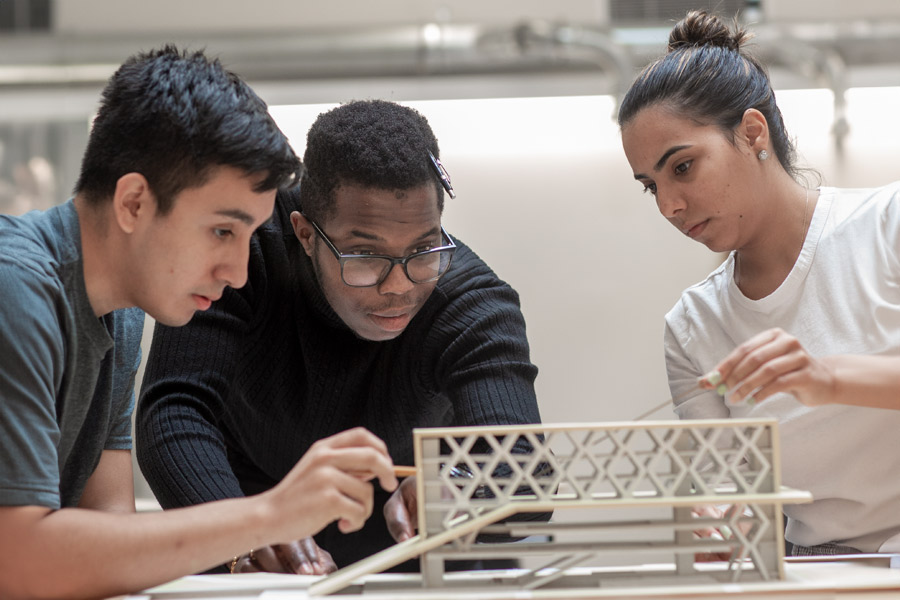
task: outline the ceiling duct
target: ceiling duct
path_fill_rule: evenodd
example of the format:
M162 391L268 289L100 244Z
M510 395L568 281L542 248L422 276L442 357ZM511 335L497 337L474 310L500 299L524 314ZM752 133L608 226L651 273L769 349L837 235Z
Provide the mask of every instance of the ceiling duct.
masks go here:
M525 20L501 27L476 24L435 23L326 30L252 33L240 35L206 34L201 36L105 35L40 34L0 36L0 68L8 73L34 70L36 75L19 80L6 76L0 86L104 82L112 69L136 51L171 42L187 47L206 48L248 79L267 80L376 77L563 71L596 71L631 74L663 51L670 23L647 24L640 27L601 27L572 23ZM892 63L900 63L900 21L863 21L839 23L753 23L760 58L791 66L784 49L800 43L814 51L838 54L847 66ZM50 76L56 68L60 76Z
M335 30L299 31L236 35L175 36L174 40L156 35L139 36L35 34L0 38L0 67L6 71L34 69L38 75L18 81L8 76L0 85L79 83L78 77L69 82L63 77L40 79L41 68L48 75L53 68L75 74L84 69L81 82L103 82L99 68L91 78L88 67L113 68L138 49L146 49L168 42L195 48L204 47L249 79L266 80L439 75L482 73L578 70L626 71L633 72L662 51L670 25L611 28L542 21L524 21L501 27L467 24L444 24L404 25ZM753 24L761 59L783 60L783 48L799 42L817 52L835 52L847 66L900 62L900 22L861 21L838 24Z
M596 86L589 93L608 93L620 97L639 68L663 52L670 24L638 27L603 27L543 21L524 21L505 26L438 23L236 35L205 35L200 38L162 39L158 36L140 36L35 34L0 38L0 89L87 86L100 87L118 65L138 49L154 48L167 40L192 49L202 47L252 82L399 77L439 77L455 75L546 75L564 73L598 74ZM835 94L835 132L839 143L847 127L843 119L844 94L850 73L855 67L888 64L900 67L900 21L865 21L839 23L761 23L750 26L756 35L755 52L770 67L784 68L809 84L829 87Z

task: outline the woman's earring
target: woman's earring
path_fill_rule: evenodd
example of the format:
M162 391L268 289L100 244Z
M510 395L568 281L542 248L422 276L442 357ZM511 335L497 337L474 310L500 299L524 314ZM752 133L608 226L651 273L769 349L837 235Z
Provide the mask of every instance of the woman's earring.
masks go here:
M760 150L757 156L760 161L764 161L768 158L769 154L768 154L767 150L763 149L764 150Z

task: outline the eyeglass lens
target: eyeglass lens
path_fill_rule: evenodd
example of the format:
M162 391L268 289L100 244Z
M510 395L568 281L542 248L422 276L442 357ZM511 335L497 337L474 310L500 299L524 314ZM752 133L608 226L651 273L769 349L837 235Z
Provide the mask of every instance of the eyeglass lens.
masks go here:
M345 257L342 274L345 283L352 286L369 286L378 284L386 277L392 266L392 262L385 258L360 256L362 257ZM448 251L435 251L418 255L408 259L404 265L407 276L415 283L422 283L434 280L442 275L448 267L453 252Z

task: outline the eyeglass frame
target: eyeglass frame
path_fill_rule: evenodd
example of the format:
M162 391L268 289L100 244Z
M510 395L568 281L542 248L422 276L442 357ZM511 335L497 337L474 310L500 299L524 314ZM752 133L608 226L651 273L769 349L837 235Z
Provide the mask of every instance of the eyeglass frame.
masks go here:
M400 264L406 277L414 284L428 283L440 279L449 269L451 263L457 247L453 240L441 224L440 228L441 234L448 241L450 245L441 246L402 257L394 257L386 255L367 255L345 254L340 251L315 221L309 220L310 224L339 262L341 270L341 279L344 284L350 287L359 288L373 287L381 284L389 276L395 265ZM382 259L390 261L390 266L376 282L366 285L356 285L348 283L344 277L344 266L347 261L355 259ZM447 265L447 269L433 278L423 281L414 281L408 271L408 263L411 259L428 254L435 253L441 251L450 251L450 258Z

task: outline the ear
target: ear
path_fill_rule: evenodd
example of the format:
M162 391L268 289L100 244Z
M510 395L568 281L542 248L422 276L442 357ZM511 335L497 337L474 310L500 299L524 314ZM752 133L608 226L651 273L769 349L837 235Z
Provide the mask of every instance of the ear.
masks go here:
M134 232L142 220L153 217L156 211L156 200L145 177L141 174L132 172L122 176L117 181L112 203L115 220L122 231L129 234Z
M312 256L313 242L312 238L314 230L309 220L298 211L293 211L290 215L290 219L295 234L308 256Z
M758 109L750 108L745 111L736 131L737 137L745 141L755 157L762 150L767 150L769 147L769 130L767 121L764 115Z

